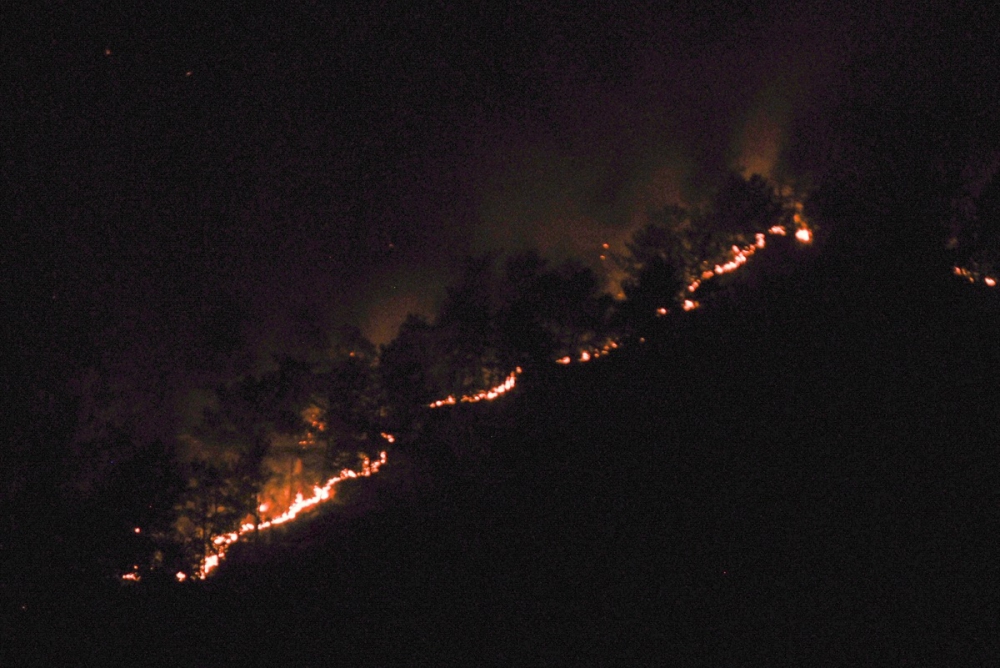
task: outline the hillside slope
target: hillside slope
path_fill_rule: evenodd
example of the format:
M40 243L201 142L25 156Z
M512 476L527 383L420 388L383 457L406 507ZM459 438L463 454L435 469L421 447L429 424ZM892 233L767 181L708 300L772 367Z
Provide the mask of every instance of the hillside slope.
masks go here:
M676 321L611 358L525 377L514 394L494 404L459 407L436 413L419 448L395 453L382 475L346 490L347 501L269 545L234 554L216 577L200 587L148 587L68 602L65 611L38 611L17 622L23 640L36 622L68 643L23 646L21 660L118 661L183 665L344 663L587 664L618 660L675 665L987 664L997 657L1000 404L1000 316L996 296L947 281L917 286L851 284L819 265L776 286L765 286Z

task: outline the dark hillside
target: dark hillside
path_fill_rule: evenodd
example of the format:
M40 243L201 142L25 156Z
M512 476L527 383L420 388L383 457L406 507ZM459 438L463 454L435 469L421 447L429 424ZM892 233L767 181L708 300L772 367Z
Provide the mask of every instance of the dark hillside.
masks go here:
M397 454L381 475L347 490L348 501L260 550L243 550L202 587L141 587L80 602L78 611L33 611L17 622L17 637L25 639L31 624L43 625L58 642L30 643L21 656L62 662L203 665L448 663L502 665L630 662L672 665L988 665L998 657L998 447L1000 443L1000 309L995 295L947 280L902 290L889 279L866 283L841 278L819 262L806 272L686 316L611 358L524 378L517 393L502 401L436 413L419 450Z

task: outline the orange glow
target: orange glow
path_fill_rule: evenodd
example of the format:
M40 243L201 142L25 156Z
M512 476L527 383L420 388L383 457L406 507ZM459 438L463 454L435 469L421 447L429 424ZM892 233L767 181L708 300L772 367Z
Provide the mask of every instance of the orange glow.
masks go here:
M987 286L991 287L995 287L997 284L997 280L992 277L986 277L985 279L984 277L984 282Z
M786 236L787 232L784 226L779 225L775 225L768 229L768 233L773 235L782 236Z
M135 527L133 530L135 534L140 534L141 532L141 528L139 527Z
M312 496L305 497L300 493L286 511L277 516L258 524L250 522L242 524L238 530L214 536L211 541L215 548L215 552L206 555L199 570L195 575L198 579L203 579L216 569L230 547L242 536L255 531L262 531L294 520L302 513L315 507L333 498L336 485L345 480L372 476L386 463L386 452L382 451L378 459L373 462L366 456L362 456L362 469L358 471L344 469L337 475L329 479L321 486L314 486ZM180 573L177 580L182 580Z
M689 311L694 310L700 306L699 302L692 300L685 300L682 305L684 311Z
M395 441L395 437L391 434L382 431L381 435L388 443L393 444Z
M453 405L457 403L456 399L452 394L444 399L438 400L429 404L429 408L436 408L447 405Z
M796 231L795 236L798 241L802 243L810 243L812 240L812 235L811 231L807 228L801 228Z
M664 308L665 307L661 307L657 309L657 315L661 316L665 316L669 313L668 309Z
M178 571L175 575L175 577L178 582L182 582L186 580L187 579L187 575L183 572L182 571Z

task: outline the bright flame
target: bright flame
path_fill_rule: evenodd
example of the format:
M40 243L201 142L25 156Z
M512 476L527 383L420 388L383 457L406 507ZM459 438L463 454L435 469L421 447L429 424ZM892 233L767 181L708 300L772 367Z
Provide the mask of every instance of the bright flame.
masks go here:
M795 236L798 241L802 243L811 243L812 239L812 232L807 228L801 228L796 231Z
M345 480L372 476L386 463L386 452L382 451L378 459L373 462L365 455L362 459L362 471L344 469L335 476L330 478L321 486L314 486L312 495L308 497L298 494L295 500L285 512L269 520L256 524L250 522L242 524L238 530L214 536L211 541L215 548L215 552L206 555L199 570L195 575L198 579L203 579L216 569L232 544L242 536L255 531L263 531L294 520L303 512L313 508L334 497L334 487ZM183 581L182 572L176 576L179 581Z

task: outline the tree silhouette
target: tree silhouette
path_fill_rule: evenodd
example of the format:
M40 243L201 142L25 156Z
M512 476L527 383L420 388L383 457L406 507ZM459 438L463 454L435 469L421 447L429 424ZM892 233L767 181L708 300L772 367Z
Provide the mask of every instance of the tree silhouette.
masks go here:
M433 327L421 316L409 314L400 327L397 337L382 347L379 357L378 372L380 383L385 396L389 428L396 433L419 428L422 416L428 404L439 397L439 391L432 377L432 367L439 362L434 356L436 350Z
M566 355L575 355L582 347L598 345L604 333L609 300L601 297L598 280L593 271L576 262L567 261L552 269L535 251L511 256L506 262L500 288L501 301L497 316L497 329L505 353L504 358L509 367L544 364Z

